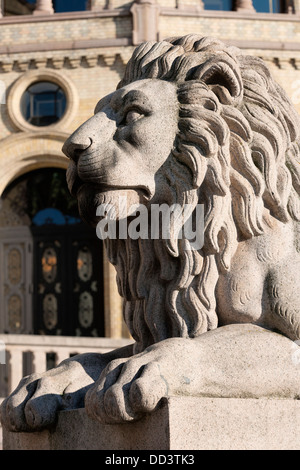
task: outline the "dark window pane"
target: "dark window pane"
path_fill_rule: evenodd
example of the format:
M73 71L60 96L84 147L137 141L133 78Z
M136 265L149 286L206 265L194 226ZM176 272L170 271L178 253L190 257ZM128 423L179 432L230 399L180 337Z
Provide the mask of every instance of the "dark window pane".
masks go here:
M84 11L86 10L87 2L87 0L53 0L53 3L54 11L59 13L60 12ZM36 0L27 0L27 3L34 4L36 4Z
M253 0L253 5L256 11L259 12L276 13L280 13L281 11L281 4L280 0Z
M21 101L21 112L26 121L33 125L40 126L46 126L57 122L64 114L66 107L66 98L62 89L56 84L49 82L36 82L29 87L23 95Z
M54 0L53 4L55 12L59 13L60 12L84 11L86 10L86 8L87 0Z
M233 1L231 0L204 0L204 8L207 10L213 10L232 11L233 9Z

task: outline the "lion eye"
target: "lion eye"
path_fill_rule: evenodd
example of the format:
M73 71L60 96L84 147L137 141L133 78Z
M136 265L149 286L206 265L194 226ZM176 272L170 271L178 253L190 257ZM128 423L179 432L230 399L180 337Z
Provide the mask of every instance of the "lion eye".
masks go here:
M143 115L142 113L137 110L131 110L127 112L125 118L125 124L128 125L136 121L142 117Z

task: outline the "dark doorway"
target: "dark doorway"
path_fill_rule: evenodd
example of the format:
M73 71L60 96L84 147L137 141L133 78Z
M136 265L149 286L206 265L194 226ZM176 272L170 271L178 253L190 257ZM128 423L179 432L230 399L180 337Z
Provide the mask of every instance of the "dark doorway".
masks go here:
M1 197L0 220L3 242L0 243L0 259L12 259L13 266L8 271L27 273L26 285L31 286L31 288L25 286L23 276L18 284L13 283L9 291L10 284L4 280L3 292L7 292L7 296L3 296L3 302L7 298L7 305L1 307L7 317L5 324L10 325L16 316L16 308L12 301L17 295L19 300L18 309L18 331L37 334L76 336L104 336L103 256L102 243L96 236L95 230L83 223L78 214L77 202L69 193L66 182L65 171L60 169L43 169L30 172L12 183ZM19 243L18 232L22 238L25 228L29 235L28 249ZM13 332L13 330L5 326L5 332ZM8 255L17 252L18 258ZM12 303L15 308L8 309ZM16 259L20 259L18 266ZM17 292L15 284L19 288Z
M100 242L95 236L94 230L82 225L74 230L74 226L44 226L32 228L34 249L34 333L71 336L104 336L102 295L101 295L103 282L102 275L102 246Z

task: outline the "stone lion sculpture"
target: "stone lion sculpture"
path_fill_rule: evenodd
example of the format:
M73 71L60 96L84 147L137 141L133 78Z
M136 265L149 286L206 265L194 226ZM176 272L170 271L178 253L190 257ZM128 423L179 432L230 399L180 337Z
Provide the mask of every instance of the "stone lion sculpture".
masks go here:
M63 150L71 160L67 175L70 190L77 197L82 217L92 224L97 225L96 208L101 204L114 204L124 193L131 202L143 204L149 209L153 203L204 205L204 246L198 250L192 249L189 240L173 236L168 239L107 239L105 243L109 259L116 268L119 291L124 299L124 317L135 343L126 347L103 355L87 354L74 357L45 373L24 378L16 390L2 405L2 423L12 431L29 431L42 429L53 424L59 410L85 406L88 414L104 423L112 423L135 420L157 408L162 397L176 394L225 397L265 397L298 398L300 390L300 369L296 360L299 348L295 342L300 336L299 242L300 198L300 123L298 115L281 87L275 83L262 60L244 55L237 48L229 47L214 38L189 35L160 42L147 42L137 48L127 66L124 77L116 90L98 103L94 116L80 127L66 142Z

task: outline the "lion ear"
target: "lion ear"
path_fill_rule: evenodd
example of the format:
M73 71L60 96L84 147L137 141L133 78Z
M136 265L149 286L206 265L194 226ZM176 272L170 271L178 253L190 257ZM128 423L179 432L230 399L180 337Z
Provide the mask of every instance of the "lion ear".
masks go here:
M194 69L189 79L200 80L206 83L217 96L222 104L230 105L239 103L243 96L243 83L239 66L235 60L229 56L223 57L215 56Z

